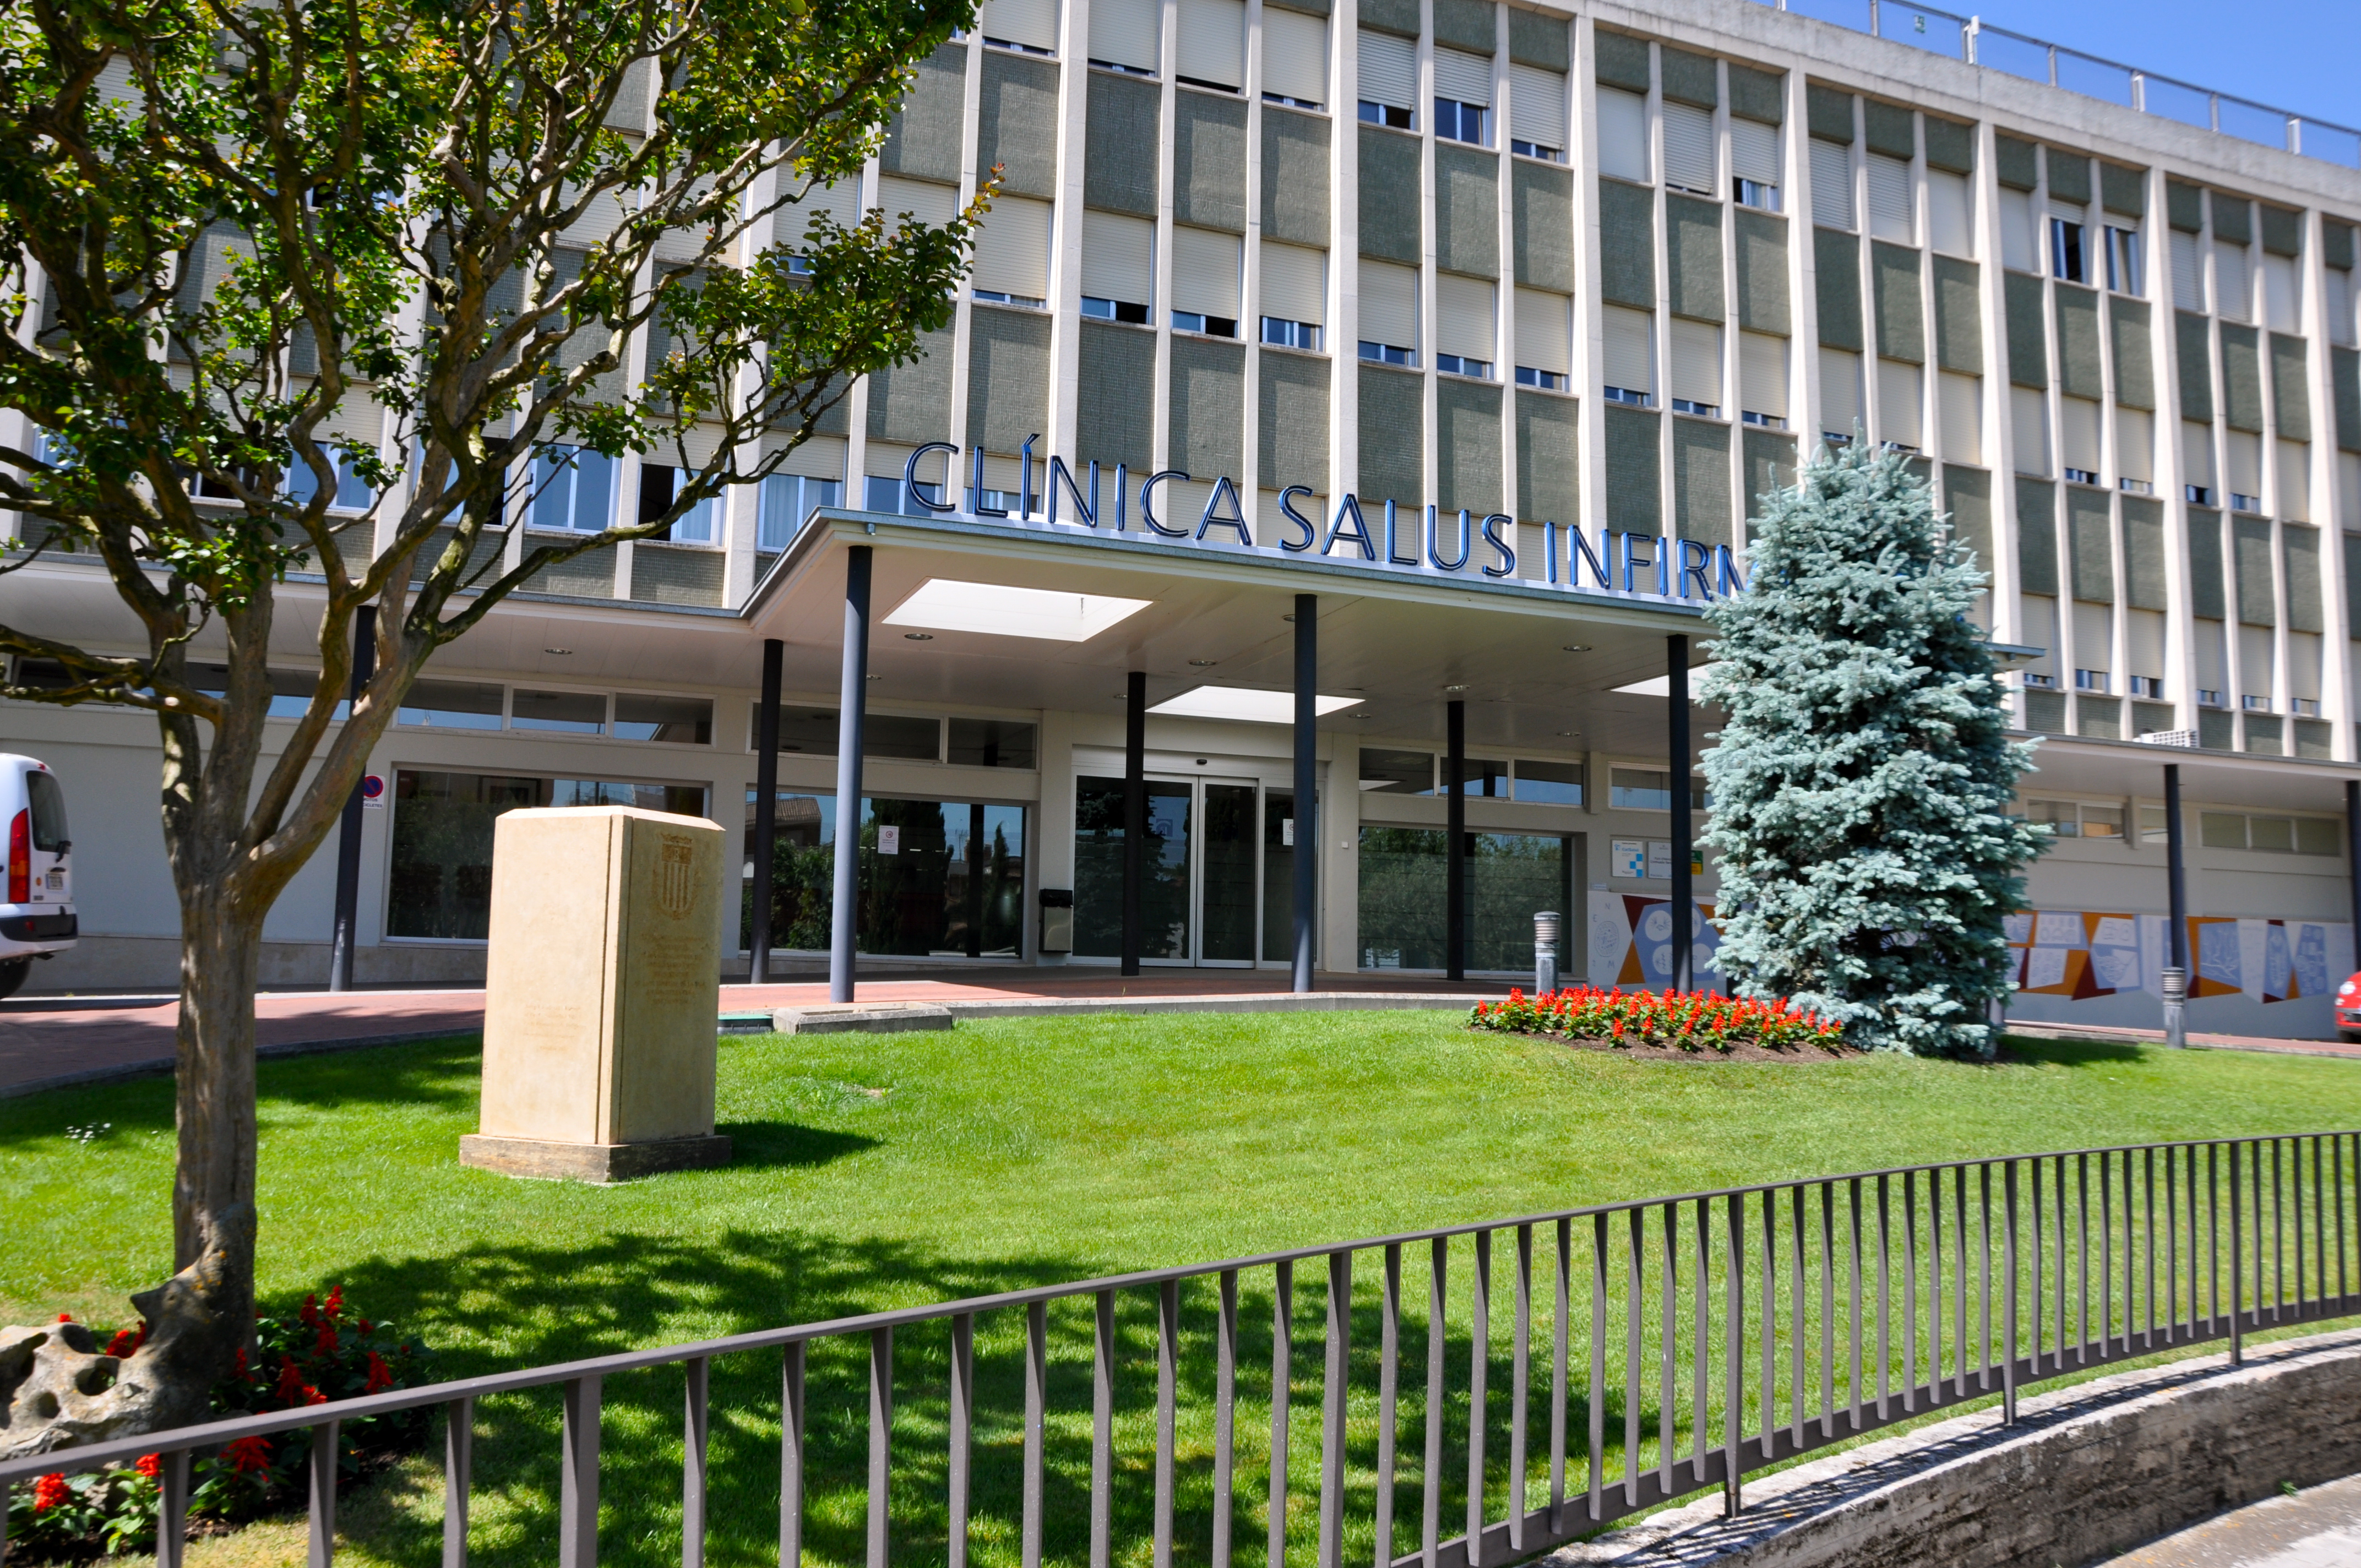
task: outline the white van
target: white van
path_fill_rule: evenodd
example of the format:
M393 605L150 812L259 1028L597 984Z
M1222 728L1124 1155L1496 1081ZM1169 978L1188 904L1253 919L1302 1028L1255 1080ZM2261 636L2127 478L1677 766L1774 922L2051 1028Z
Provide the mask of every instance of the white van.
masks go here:
M35 959L73 948L78 932L68 856L71 849L62 787L42 762L27 756L0 753L0 823L5 833L5 897L0 897L0 999L14 993L24 985Z

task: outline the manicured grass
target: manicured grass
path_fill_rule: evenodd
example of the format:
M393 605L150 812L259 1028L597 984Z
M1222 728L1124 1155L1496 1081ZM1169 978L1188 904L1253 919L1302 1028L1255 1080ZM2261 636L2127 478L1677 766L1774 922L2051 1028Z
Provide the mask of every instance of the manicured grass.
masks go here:
M475 1126L475 1047L469 1039L274 1063L261 1073L261 1289L272 1299L341 1282L357 1310L421 1332L453 1376L1042 1283L1594 1202L1954 1157L2361 1124L2361 1063L2112 1046L2018 1044L2019 1062L1992 1067L1883 1058L1783 1064L1647 1062L1466 1031L1448 1014L1359 1014L1006 1020L939 1035L736 1038L722 1044L719 1120L738 1147L732 1167L607 1189L513 1180L456 1167L456 1138ZM170 1088L161 1080L0 1102L0 1322L38 1321L61 1310L108 1326L168 1267ZM636 1563L678 1562L677 1373L610 1381L603 1554ZM714 1562L760 1563L775 1551L777 1361L747 1357L714 1368ZM475 1554L485 1563L545 1560L554 1540L554 1399L493 1401L481 1411ZM852 1346L814 1351L812 1559L861 1560L863 1367ZM940 1562L943 1332L922 1328L897 1344L896 1561ZM1087 1304L1053 1313L1051 1558L1081 1561L1086 1542L1091 1323ZM1016 1324L980 1322L979 1561L1012 1563L1019 1395ZM1116 1541L1143 1562L1153 1392L1154 1298L1120 1301ZM1306 1267L1296 1290L1291 1537L1314 1533L1322 1271ZM393 1487L356 1530L359 1557L422 1567L437 1560L439 1501L433 1488ZM1204 1560L1211 1420L1184 1369L1180 1560ZM1238 1543L1259 1553L1268 1419L1240 1411ZM1247 1279L1241 1395L1267 1399L1271 1334L1268 1274ZM1183 1299L1184 1368L1212 1366L1212 1291ZM1356 1387L1375 1335L1375 1285L1365 1271L1355 1288ZM1375 1404L1355 1396L1356 1474L1366 1487ZM1416 1493L1405 1492L1400 1551L1415 1539ZM1405 1455L1424 1429L1405 1389ZM85 1145L65 1132L103 1121L114 1130ZM1465 1389L1453 1449L1464 1477Z

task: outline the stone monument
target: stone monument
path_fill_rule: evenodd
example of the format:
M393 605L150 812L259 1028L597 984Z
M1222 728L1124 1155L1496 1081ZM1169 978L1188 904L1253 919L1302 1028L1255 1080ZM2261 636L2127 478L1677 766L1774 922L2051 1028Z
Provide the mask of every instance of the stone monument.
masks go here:
M496 820L479 1133L461 1138L460 1163L515 1175L611 1182L653 1172L727 1163L730 1140L714 1134L719 948L727 855L723 829L705 819L617 806L511 810Z

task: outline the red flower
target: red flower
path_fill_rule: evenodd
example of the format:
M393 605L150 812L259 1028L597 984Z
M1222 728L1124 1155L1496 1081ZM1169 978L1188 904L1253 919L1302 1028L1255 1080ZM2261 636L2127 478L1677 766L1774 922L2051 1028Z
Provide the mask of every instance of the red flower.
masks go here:
M375 1327L370 1320L364 1317L357 1321L357 1332L363 1336L371 1335L375 1331Z
M339 1341L336 1329L330 1323L323 1322L320 1328L317 1351L321 1355L333 1356L338 1352Z
M371 1393L392 1387L394 1378L390 1368L379 1354L372 1351L368 1354L368 1368L364 1392Z
M341 1284L332 1288L324 1305L324 1311L326 1316L333 1319L341 1314L344 1295Z
M291 1357L282 1357L282 1364L275 1392L282 1407L292 1407L309 1403L302 1396L307 1387L303 1382L301 1371Z
M236 1350L234 1370L234 1375L242 1381L251 1383L255 1380L254 1373L248 1365L246 1351L241 1347Z
M161 1465L160 1453L150 1453L137 1457L135 1467L138 1474L152 1480L159 1476Z
M235 1473L241 1475L268 1469L270 1460L269 1440L259 1435L251 1435L232 1441L223 1449L223 1457L229 1461Z
M33 1507L36 1514L68 1502L71 1495L63 1473L51 1473L37 1478L33 1493ZM61 1316L60 1321L71 1321Z
M318 1299L315 1294L307 1294L299 1310L299 1317L305 1324L315 1324L319 1319L319 1311Z
M62 1311L59 1313L56 1321L60 1323L69 1323L73 1321L70 1312Z
M136 1329L120 1330L112 1337L105 1352L107 1355L120 1359L137 1353L148 1337L147 1324L143 1323Z

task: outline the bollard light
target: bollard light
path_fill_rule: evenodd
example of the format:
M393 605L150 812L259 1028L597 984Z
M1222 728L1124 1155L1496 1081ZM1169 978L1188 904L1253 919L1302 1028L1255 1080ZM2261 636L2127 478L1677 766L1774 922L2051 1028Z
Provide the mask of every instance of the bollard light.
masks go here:
M2168 966L2160 970L2160 986L2163 1006L2165 1036L2168 1046L2178 1048L2186 1047L2185 1021L2186 972L2179 967Z
M1543 911L1534 915L1535 995L1554 993L1558 988L1558 947L1561 917L1557 911Z

